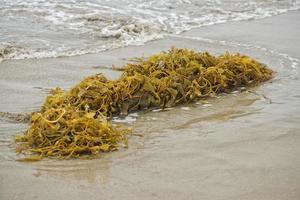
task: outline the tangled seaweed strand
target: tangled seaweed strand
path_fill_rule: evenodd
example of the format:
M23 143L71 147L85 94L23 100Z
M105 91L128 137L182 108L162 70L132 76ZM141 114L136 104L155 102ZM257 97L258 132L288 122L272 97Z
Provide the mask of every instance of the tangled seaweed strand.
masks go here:
M153 107L165 108L184 103L190 102L222 92L229 92L238 87L255 85L261 82L268 80L272 77L272 71L264 65L244 55L226 53L217 57L213 56L206 52L202 53L186 49L171 48L168 52L163 52L152 56L147 59L139 58L133 63L126 64L123 68L123 73L118 80L108 80L101 73L88 77L67 92L57 87L47 98L40 111L35 113L31 117L31 125L25 133L16 137L19 152L30 156L24 160L38 160L43 157L72 158L82 155L91 155L116 150L122 142L127 145L128 130L114 127L107 119L119 114L124 115L137 110Z

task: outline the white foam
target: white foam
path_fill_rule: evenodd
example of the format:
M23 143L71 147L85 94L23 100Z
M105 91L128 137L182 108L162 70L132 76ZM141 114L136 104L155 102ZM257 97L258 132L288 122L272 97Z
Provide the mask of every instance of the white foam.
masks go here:
M132 113L123 118L119 117L113 117L112 121L114 122L121 123L132 123L136 121L138 116L138 114L136 113Z
M262 1L257 0L249 2L240 0L235 1L211 0L207 1L185 0L164 0L160 1L150 0L116 0L90 1L54 0L50 1L42 0L2 0L0 4L0 26L4 27L5 33L0 32L0 46L4 43L9 43L16 47L12 52L0 55L0 59L14 59L37 58L67 56L79 55L89 53L97 53L106 50L131 45L142 45L146 42L162 38L169 34L178 34L184 31L203 26L207 26L232 21L259 19L284 13L293 10L299 9L300 0ZM37 42L37 40L46 41L47 45ZM13 26L9 25L13 22Z
M181 109L187 111L191 110L191 108L189 107L181 107Z

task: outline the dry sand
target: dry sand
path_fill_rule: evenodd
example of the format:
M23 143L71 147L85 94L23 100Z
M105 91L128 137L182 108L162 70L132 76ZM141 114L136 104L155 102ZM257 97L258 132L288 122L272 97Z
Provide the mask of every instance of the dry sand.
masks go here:
M107 154L98 159L90 160L69 160L65 161L45 160L34 163L20 163L15 161L16 157L12 138L16 133L25 129L27 125L12 122L6 119L0 119L0 199L40 199L44 200L71 199L173 199L187 199L224 200L243 199L274 200L278 199L291 200L300 199L300 76L299 72L300 46L300 11L261 20L229 23L200 28L185 33L178 37L170 37L141 46L132 46L102 53L66 58L31 60L7 61L0 63L0 111L17 113L34 111L40 106L47 93L48 89L57 86L68 88L90 74L103 73L112 78L118 77L119 73L101 66L121 66L128 59L136 56L149 55L174 46L191 48L197 50L205 50L217 54L227 51L245 53L265 63L277 72L276 77L271 81L259 87L240 93L236 93L202 101L197 104L180 106L168 111L139 114L137 121L132 124L135 132L144 136L142 137L131 136L129 149Z

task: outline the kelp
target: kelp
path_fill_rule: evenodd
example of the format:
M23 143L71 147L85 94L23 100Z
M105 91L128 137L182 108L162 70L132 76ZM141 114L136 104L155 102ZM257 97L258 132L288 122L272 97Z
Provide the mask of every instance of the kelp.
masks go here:
M37 160L44 157L67 158L74 158L83 155L94 155L104 152L117 150L122 142L127 147L127 138L130 131L124 128L116 127L110 121L111 117L117 115L126 115L130 112L153 107L165 108L174 106L178 104L187 103L208 97L214 94L230 92L238 87L251 86L270 79L273 73L267 66L245 55L225 53L219 56L213 56L206 52L196 52L191 50L173 48L168 51L153 55L148 58L137 58L134 62L126 64L123 68L121 77L116 80L109 80L100 73L86 78L74 87L67 91L57 88L53 89L38 112L31 114L31 125L25 133L16 137L16 141L18 145L17 151L28 156L24 160Z
M119 142L123 142L126 148L127 144L126 132L127 133L129 129L118 129L117 127L113 127L112 124L102 117L96 117L96 113L92 112L75 110L70 105L63 108L51 108L42 113L40 112L34 113L31 117L31 127L26 131L25 135L20 135L16 137L16 140L19 144L17 151L22 153L25 149L27 153L36 154L40 156L32 156L28 158L25 158L25 161L33 160L37 160L37 158L48 157L64 158L77 157L84 154L92 155L96 155L100 152L106 152L116 150L119 146Z

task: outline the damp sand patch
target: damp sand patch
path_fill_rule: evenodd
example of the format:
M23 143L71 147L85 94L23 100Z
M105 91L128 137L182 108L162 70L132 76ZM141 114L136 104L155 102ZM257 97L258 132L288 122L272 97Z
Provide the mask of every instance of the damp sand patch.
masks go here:
M122 67L122 75L117 80L109 80L100 73L86 78L68 91L57 88L53 89L38 112L34 112L30 117L30 126L24 133L16 136L17 153L24 155L20 160L27 161L39 160L45 157L61 159L84 157L91 157L106 152L115 151L122 147L127 147L130 134L130 129L118 126L110 120L115 116L121 115L125 116L136 111L153 108L166 109L179 104L195 102L200 99L204 99L220 93L230 93L241 87L250 87L273 78L273 71L263 64L245 55L226 53L216 57L206 52L196 52L191 50L173 48L168 51L159 53L146 58L138 58Z
M18 113L2 112L0 110L0 120L4 120L9 122L22 123L28 123L30 120L30 114L26 113Z

